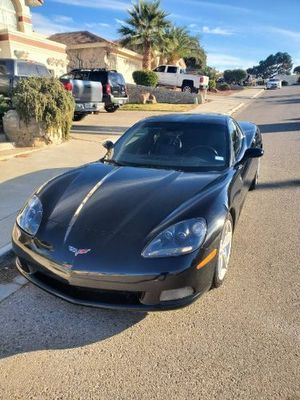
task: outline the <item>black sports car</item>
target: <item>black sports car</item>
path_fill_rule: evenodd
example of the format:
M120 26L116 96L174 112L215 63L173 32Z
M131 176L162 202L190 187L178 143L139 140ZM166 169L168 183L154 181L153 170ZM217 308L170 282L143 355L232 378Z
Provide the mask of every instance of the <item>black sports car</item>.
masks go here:
M139 309L147 311L177 308L189 304L207 290L221 285L228 269L233 232L248 190L256 187L258 175L258 158L263 155L261 134L257 126L248 122L237 122L229 116L209 114L179 114L148 118L136 124L122 135L115 144L108 141L103 144L108 154L101 160L72 170L48 182L33 195L19 214L12 235L13 247L17 257L17 267L26 278L40 287L70 302L97 307Z

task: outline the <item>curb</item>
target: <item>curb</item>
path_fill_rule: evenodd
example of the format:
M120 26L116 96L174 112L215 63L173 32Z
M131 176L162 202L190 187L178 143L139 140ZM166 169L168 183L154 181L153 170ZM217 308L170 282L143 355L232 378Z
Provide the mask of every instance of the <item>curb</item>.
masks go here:
M28 282L25 278L20 275L21 276L17 276L12 282L5 284L0 284L0 303L8 297L23 287Z
M43 148L37 148L39 149L34 149L23 151L21 151L15 154L1 155L1 150L0 153L0 161L5 161L9 159L17 157L28 154L41 150Z
M12 250L12 247L10 243L0 248L0 257L2 257L8 253Z

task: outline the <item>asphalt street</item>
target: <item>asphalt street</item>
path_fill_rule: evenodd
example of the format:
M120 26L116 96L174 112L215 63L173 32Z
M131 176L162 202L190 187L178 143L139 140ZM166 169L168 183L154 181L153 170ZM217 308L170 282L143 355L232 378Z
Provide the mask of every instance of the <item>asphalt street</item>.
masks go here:
M188 308L170 312L149 314L111 311L78 307L53 297L30 285L25 286L0 304L0 399L68 399L72 400L105 399L269 399L300 400L300 394L300 246L300 85L266 92L235 116L237 119L250 120L258 124L263 132L265 155L261 164L260 183L256 191L249 193L235 233L233 253L228 277L223 287L209 292Z

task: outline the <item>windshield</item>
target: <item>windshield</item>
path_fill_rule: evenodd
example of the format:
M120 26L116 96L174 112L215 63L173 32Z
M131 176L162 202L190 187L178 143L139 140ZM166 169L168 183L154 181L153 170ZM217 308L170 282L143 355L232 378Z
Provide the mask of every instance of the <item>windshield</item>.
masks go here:
M129 166L169 169L176 169L186 171L216 171L224 169L228 166L229 154L229 150L227 134L227 126L222 124L205 122L196 123L184 122L155 122L145 121L136 125L129 130L116 142L111 159L106 161L117 164Z

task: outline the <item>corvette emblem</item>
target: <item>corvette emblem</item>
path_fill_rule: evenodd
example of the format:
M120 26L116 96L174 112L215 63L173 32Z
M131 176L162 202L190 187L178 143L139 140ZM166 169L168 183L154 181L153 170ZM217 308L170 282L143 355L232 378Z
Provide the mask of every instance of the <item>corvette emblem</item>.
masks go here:
M74 253L76 258L79 255L84 255L90 252L92 250L90 249L78 249L72 246L69 246L68 248L70 252Z

